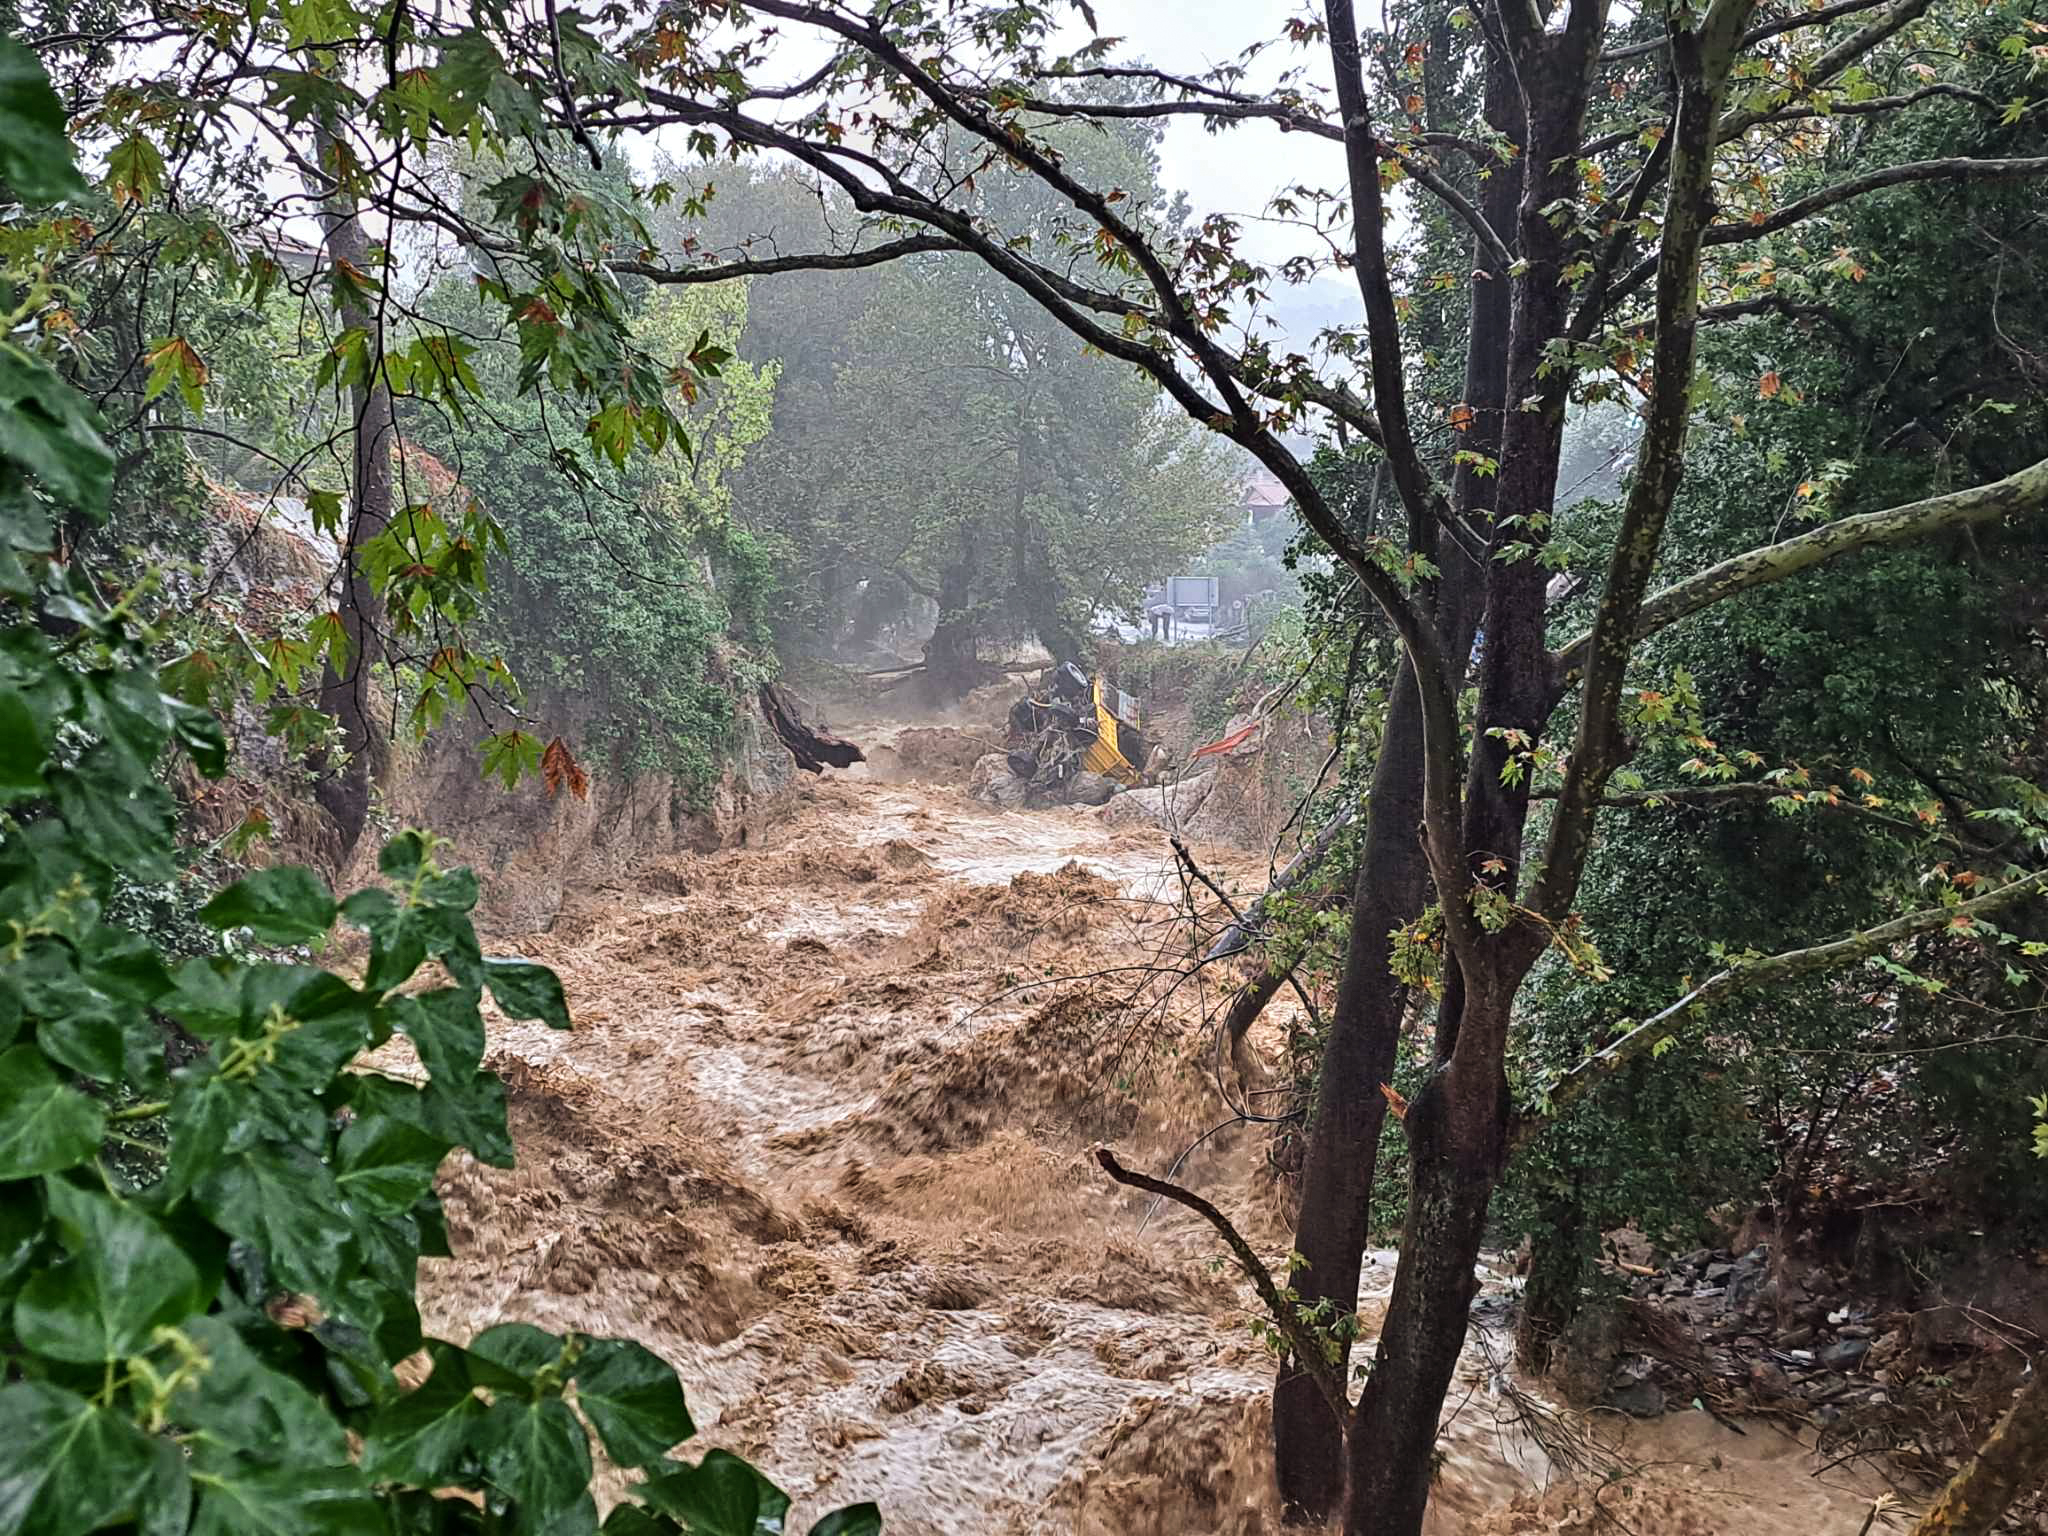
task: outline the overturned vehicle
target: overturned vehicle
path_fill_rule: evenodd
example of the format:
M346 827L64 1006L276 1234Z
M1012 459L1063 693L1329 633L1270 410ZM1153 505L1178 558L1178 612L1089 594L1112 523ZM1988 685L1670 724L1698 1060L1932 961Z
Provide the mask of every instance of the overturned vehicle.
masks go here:
M1010 710L1006 750L977 763L974 790L981 798L1003 805L1102 804L1121 789L1140 786L1158 753L1144 738L1139 704L1129 695L1098 677L1092 680L1071 662L1049 669Z

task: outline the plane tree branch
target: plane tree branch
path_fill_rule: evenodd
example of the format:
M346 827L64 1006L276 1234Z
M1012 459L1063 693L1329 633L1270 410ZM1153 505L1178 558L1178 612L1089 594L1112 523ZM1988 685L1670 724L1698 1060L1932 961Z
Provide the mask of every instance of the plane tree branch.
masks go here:
M1344 144L1344 128L1286 103L1246 98L1216 101L1186 100L1142 102L1097 102L1017 94L998 87L964 94L993 99L1042 115L1094 119L1142 119L1166 116L1196 116L1216 121L1272 121L1284 132L1300 132ZM1502 272L1513 260L1504 241L1477 206L1426 159L1399 153L1399 147L1375 138L1374 153L1381 159L1397 159L1407 176L1440 200L1478 239L1485 255Z
M1512 1136L1518 1148L1568 1108L1665 1041L1676 1036L1696 1010L1734 994L1840 968L1881 953L1908 940L1949 927L1968 927L1977 919L2027 898L2048 894L2048 870L2017 879L1971 900L1925 908L1839 939L1725 969L1563 1074L1552 1086L1540 1111L1520 1119Z
M642 277L663 285L711 284L747 277L809 271L847 271L887 264L913 255L942 252L961 252L966 248L956 239L941 234L910 236L847 252L817 251L763 258L737 257L696 265L678 265L634 259L607 261L607 267L616 274Z
M1739 554L1651 595L1642 603L1633 632L1637 640L1737 594L1769 585L1856 551L1902 543L1949 529L1995 522L2014 516L2038 512L2048 504L2048 459L1998 481L1898 506L1844 518L1788 539ZM1597 629L1575 639L1556 654L1568 681L1586 670L1596 642Z
M2001 104L1983 93L1952 82L1934 82L1897 95L1873 97L1858 101L1846 98L1782 107L1749 121L1725 120L1718 142L1729 142L1753 126L1771 125L1829 117L1875 116L1905 109L1930 99L1943 98L1961 101L1990 111L2001 111ZM1645 118L1626 128L1615 130L1587 142L1579 152L1589 158L1637 140L1664 120L1660 118Z
M1989 159L1955 157L1902 163L1882 168L1821 188L1752 222L1716 224L1704 233L1704 245L1721 246L1746 242L1782 231L1818 214L1872 192L1899 185L1934 180L1983 181L2020 179L2048 175L2048 157ZM1657 271L1663 253L1651 252L1615 285L1614 298L1620 299L1637 288Z

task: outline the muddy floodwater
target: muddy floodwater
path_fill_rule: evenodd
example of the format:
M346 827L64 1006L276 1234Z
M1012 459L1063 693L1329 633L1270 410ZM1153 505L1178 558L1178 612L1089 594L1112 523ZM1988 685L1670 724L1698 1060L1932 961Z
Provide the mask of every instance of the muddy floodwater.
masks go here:
M572 1034L494 1019L488 1062L507 1079L517 1171L452 1162L442 1178L458 1257L425 1265L421 1296L431 1330L458 1340L501 1320L632 1337L681 1371L705 1445L744 1451L794 1494L797 1531L826 1507L873 1498L895 1536L983 1533L1246 1533L1278 1530L1268 1447L1269 1362L1245 1326L1250 1293L1214 1263L1221 1247L1197 1220L1108 1183L1087 1154L1098 1140L1159 1171L1229 1114L1226 1080L1193 1025L1205 1001L1196 986L1132 1024L1133 965L1171 945L1174 878L1163 837L1111 829L1086 811L996 812L948 789L851 777L806 786L788 813L742 849L654 863L617 886L578 893L547 933L492 937L561 971L577 1026ZM1550 1419L1540 1391L1508 1390L1508 1276L1490 1275L1457 1389L1432 1531L1855 1535L1875 1490L1766 1425L1742 1435L1689 1411L1626 1435L1614 1420ZM1287 1214L1255 1126L1205 1140L1176 1176L1206 1193L1276 1259L1287 1251ZM1365 1323L1375 1324L1393 1256L1368 1268ZM1612 1480L1552 1455L1603 1445ZM1256 886L1264 867L1215 854L1222 875Z

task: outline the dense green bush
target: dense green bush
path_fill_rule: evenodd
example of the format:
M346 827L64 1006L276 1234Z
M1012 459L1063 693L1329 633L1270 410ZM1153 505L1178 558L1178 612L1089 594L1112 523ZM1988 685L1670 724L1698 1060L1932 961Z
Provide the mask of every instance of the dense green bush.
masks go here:
M766 432L776 370L728 361L689 416L697 441L692 456L633 457L620 464L572 450L543 400L517 391L518 354L507 344L480 347L472 362L491 399L459 418L423 409L409 414L408 431L436 459L430 472L454 477L449 494L477 497L505 535L474 632L481 644L503 657L538 709L620 775L671 774L687 798L700 799L715 782L733 744L737 700L774 672L773 613L783 560L777 536L754 534L733 519L727 478ZM726 350L737 344L747 318L746 296L737 285L644 297L632 320L635 337L663 355L678 355L702 335ZM483 308L467 285L449 282L429 295L430 310L465 331L483 325Z
M310 869L269 868L215 893L196 916L207 928L242 936L225 954L195 940L184 959L120 919L154 921L147 890L177 890L176 803L161 774L168 753L218 776L227 753L215 716L162 691L134 591L110 603L53 554L53 515L105 514L114 462L91 408L38 358L0 341L0 1529L41 1536L124 1530L149 1536L433 1532L597 1532L590 1432L615 1465L644 1472L604 1530L754 1536L781 1531L789 1499L744 1461L716 1450L694 1465L667 1458L694 1430L675 1372L641 1345L503 1324L460 1346L424 1337L414 1295L419 1258L449 1252L433 1177L457 1146L499 1167L512 1162L502 1083L481 1068L485 992L507 1016L570 1027L560 981L544 966L484 956L468 915L479 894L472 873L441 866L432 837L406 832L382 851L383 884L339 901ZM0 141L68 159L60 108L32 59L1 43ZM361 982L310 963L338 921L368 936ZM353 1065L396 1033L407 1036L428 1073L421 1085ZM829 1515L813 1533L877 1532L874 1506ZM166 1019L205 1045L174 1068L166 1060ZM424 1349L432 1372L407 1392L395 1367Z

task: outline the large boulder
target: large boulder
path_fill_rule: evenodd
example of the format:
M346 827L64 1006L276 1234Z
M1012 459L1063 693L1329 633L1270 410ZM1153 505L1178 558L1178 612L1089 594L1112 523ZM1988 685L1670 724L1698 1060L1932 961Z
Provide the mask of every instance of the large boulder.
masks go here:
M1107 776L1083 771L1076 775L1068 786L1064 799L1071 804L1094 807L1106 804L1117 794L1120 786Z
M1097 814L1104 823L1113 827L1158 828L1179 832L1185 829L1198 814L1217 781L1212 770L1180 781L1119 794L1107 802Z
M1005 809L1014 809L1023 807L1029 795L1029 783L1017 777L1010 768L1006 753L995 752L985 754L974 762L968 777L968 791L973 798Z

